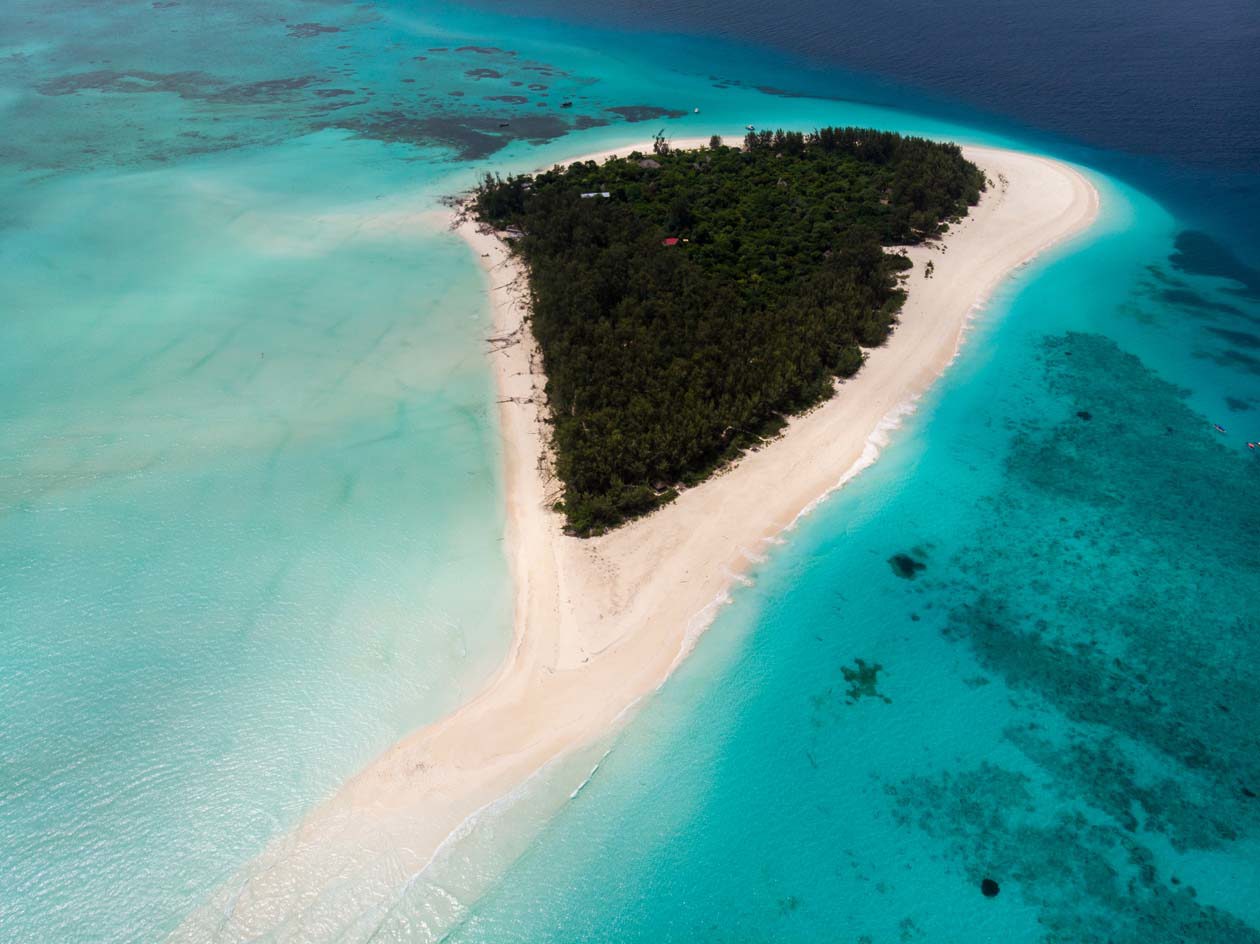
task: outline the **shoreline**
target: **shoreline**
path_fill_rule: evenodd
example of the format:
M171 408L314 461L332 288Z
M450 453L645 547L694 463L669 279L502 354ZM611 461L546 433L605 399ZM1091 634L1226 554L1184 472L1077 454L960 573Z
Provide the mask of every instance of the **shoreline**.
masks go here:
M936 244L910 247L909 295L892 335L830 399L790 421L783 434L681 494L670 504L594 539L567 537L552 505L558 489L543 460L547 441L540 358L528 330L524 270L496 235L467 219L454 228L478 258L493 308L492 361L498 398L505 504L505 551L513 584L513 637L505 660L470 702L391 747L222 888L177 931L174 939L202 939L209 927L217 940L247 940L269 930L307 940L341 932L361 919L339 907L348 891L385 908L468 831L482 812L504 802L551 764L597 745L671 676L766 547L874 461L894 430L959 354L970 322L1000 282L1041 253L1087 228L1098 215L1098 193L1080 172L1058 161L1016 151L965 147L964 154L981 166L993 184L967 217ZM641 144L564 160L563 164L651 148ZM922 276L928 258L936 263L932 279ZM678 142L679 149L705 143L708 138ZM458 221L458 212L439 216L447 226Z

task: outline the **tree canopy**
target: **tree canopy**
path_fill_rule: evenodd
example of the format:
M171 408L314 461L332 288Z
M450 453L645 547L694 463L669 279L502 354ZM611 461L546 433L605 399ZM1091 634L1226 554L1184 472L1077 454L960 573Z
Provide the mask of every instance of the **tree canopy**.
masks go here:
M862 349L885 341L905 298L897 277L911 262L893 249L938 236L980 199L985 177L954 145L856 128L824 128L817 132L750 132L741 149L712 140L708 149L678 151L659 137L651 154L576 163L534 175L486 178L477 191L472 211L483 222L519 233L512 246L528 268L532 301L531 327L542 353L553 425L553 445L569 529L581 535L596 533L664 503L782 425L786 417L831 396L837 378L853 375L863 362Z

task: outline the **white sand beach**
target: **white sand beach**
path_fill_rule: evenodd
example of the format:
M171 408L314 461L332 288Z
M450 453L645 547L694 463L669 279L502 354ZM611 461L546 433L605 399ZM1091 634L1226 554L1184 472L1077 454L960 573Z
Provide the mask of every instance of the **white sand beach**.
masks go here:
M552 761L595 743L626 720L630 708L661 685L713 617L735 579L799 516L873 460L889 428L944 371L958 351L969 317L1003 278L1047 248L1085 229L1098 213L1098 193L1081 173L1061 162L1009 150L964 148L993 182L977 208L939 244L913 248L908 300L889 343L871 351L865 365L829 402L792 421L782 436L653 514L592 540L566 537L551 506L559 492L543 461L547 429L539 358L527 330L524 275L495 235L465 221L458 231L483 263L494 314L493 367L498 383L507 511L506 549L515 586L514 642L506 660L476 697L446 717L410 735L376 760L224 888L175 934L177 940L245 941L272 931L278 940L318 940L346 931L337 888L370 886L383 904L430 864L443 843L473 815L511 792ZM922 274L928 258L936 264L931 280Z

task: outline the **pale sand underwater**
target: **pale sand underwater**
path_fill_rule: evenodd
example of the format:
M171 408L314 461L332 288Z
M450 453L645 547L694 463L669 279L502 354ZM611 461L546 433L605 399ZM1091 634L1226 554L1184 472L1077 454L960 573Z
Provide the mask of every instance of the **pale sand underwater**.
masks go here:
M1060 161L1008 150L965 148L966 156L982 167L993 184L967 218L936 245L913 247L908 299L893 335L828 402L790 422L785 434L651 515L601 537L583 540L563 535L561 517L551 509L560 489L547 472L545 410L540 360L525 322L527 290L521 268L496 236L465 220L458 231L483 263L493 304L495 345L491 355L499 393L507 507L506 548L514 583L514 642L506 662L468 704L397 743L223 887L173 935L172 940L245 941L271 932L277 940L361 939L372 934L365 914L396 899L400 889L417 879L479 811L493 807L554 761L601 742L683 659L748 566L804 513L874 460L889 431L955 358L970 316L1004 277L1045 250L1087 228L1098 214L1098 193L1081 173ZM935 263L931 279L922 274L929 258ZM426 935L441 933L437 914Z

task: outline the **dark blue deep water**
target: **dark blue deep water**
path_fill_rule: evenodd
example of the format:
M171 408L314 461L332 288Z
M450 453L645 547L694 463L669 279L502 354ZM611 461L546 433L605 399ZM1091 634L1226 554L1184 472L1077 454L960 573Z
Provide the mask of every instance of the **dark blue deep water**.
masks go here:
M1260 250L1260 8L1249 0L1091 2L1087 0L1039 3L1022 0L871 0L867 2L721 0L610 0L596 5L565 0L527 0L508 5L496 0L477 0L481 6L518 15L534 14L593 24L630 33L674 33L717 39L746 48L745 67L764 67L770 50L790 69L777 68L785 91L830 97L848 97L919 110L975 126L1018 132L1026 140L1053 143L1057 152L1140 183L1174 205L1182 215L1232 238L1246 238L1252 259Z

